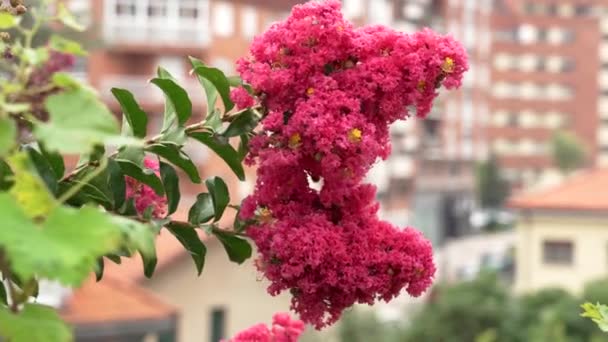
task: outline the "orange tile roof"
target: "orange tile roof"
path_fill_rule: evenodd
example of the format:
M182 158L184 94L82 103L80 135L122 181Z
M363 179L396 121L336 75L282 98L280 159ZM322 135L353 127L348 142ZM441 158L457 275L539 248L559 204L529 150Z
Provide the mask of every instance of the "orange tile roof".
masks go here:
M88 324L104 322L133 321L161 319L169 317L177 313L176 308L165 303L147 290L136 285L118 281L110 278L104 278L101 282L97 283L92 279L86 282L84 286L76 290L60 310L61 316L68 322L72 324Z
M545 209L562 210L585 211L599 211L608 210L608 169L596 169L594 170L584 171L573 176L565 181L560 185L547 189L539 191L527 193L516 196L509 201L508 205L513 208L522 209Z

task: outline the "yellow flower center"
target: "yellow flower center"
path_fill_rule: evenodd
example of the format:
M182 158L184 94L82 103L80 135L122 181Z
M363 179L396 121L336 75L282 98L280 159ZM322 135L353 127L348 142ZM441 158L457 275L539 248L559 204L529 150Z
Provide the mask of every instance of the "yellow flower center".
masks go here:
M444 61L441 66L441 69L446 73L453 73L455 68L455 64L454 60L450 57L446 57Z
M313 87L309 87L306 91L306 94L309 95L313 95L314 93L314 89Z
M354 128L350 130L348 134L348 137L351 142L356 143L360 142L362 138L362 132L361 130L357 128Z
M422 92L426 89L426 81L424 80L420 80L417 85L418 90Z
M292 148L297 148L301 143L301 135L298 133L296 133L292 135L291 136L289 139L289 146Z
M259 222L262 223L266 224L267 223L271 223L273 220L273 218L271 210L265 207L258 207L256 211L256 217Z

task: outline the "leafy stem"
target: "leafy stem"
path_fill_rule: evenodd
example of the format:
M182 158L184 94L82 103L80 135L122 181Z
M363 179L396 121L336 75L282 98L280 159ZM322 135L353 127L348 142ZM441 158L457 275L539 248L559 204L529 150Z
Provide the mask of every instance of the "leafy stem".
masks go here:
M91 181L101 174L106 168L108 164L108 158L102 158L99 164L95 170L89 173L67 191L61 195L58 199L58 203L61 204L65 202L75 195L85 186Z

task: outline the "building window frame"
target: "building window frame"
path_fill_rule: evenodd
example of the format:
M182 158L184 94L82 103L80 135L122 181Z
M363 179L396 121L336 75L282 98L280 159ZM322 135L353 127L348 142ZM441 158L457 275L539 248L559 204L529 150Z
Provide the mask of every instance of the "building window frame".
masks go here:
M550 239L542 241L542 259L543 263L547 265L564 266L570 266L574 264L574 257L575 245L573 241L566 239Z

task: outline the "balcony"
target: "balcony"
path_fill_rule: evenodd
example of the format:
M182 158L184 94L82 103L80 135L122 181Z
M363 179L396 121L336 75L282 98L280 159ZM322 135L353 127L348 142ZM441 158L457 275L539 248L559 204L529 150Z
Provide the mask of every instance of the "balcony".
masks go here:
M136 49L141 50L142 48L163 49L205 48L209 43L210 39L209 22L209 0L182 0L178 1L160 0L104 0L103 36L108 45L115 48Z

